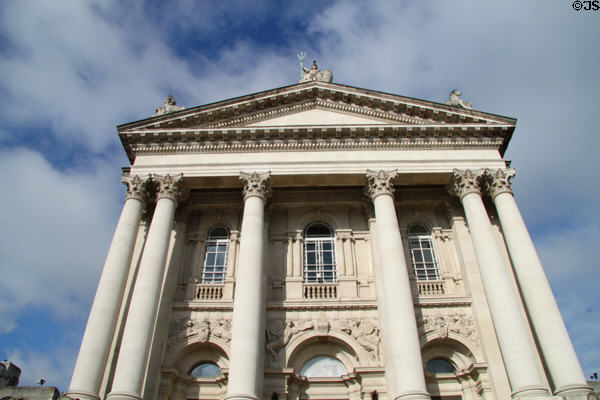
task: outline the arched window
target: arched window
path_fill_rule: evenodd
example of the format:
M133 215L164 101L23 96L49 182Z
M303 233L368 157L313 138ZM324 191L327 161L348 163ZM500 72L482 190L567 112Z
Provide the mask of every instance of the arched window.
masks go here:
M229 232L227 228L220 226L214 228L209 231L205 248L205 254L202 272L201 281L203 283L222 283L225 277L226 271L227 256L229 240Z
M304 234L304 282L309 283L332 283L337 281L335 258L334 234L332 229L327 225L323 223L313 223L306 228Z
M300 374L307 377L338 377L347 374L346 368L340 361L335 358L326 356L318 356L307 361L301 368Z
M428 227L420 223L413 223L408 228L408 242L414 271L417 281L428 281L440 279L440 274L432 238L431 232Z
M443 358L433 358L427 362L426 366L426 370L432 373L452 373L456 372L456 367L450 361Z
M189 375L199 378L209 378L217 376L221 374L222 372L218 365L214 363L210 362L202 362L194 367L190 370Z

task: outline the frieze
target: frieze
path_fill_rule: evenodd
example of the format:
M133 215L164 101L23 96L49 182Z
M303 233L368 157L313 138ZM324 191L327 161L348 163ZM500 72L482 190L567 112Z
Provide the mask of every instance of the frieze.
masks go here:
M265 330L266 339L265 342L265 350L267 354L266 363L267 367L278 367L282 366L284 361L282 355L283 351L293 338L303 333L311 331L324 336L333 331L352 337L367 353L373 363L378 364L382 363L382 351L380 333L379 328L375 320L354 318L356 319L343 319L330 321L325 319L291 321L292 320L280 320L269 321Z
M445 339L449 337L450 333L453 333L468 339L474 343L478 343L478 336L476 327L471 316L467 314L456 313L447 315L438 314L426 315L417 324L420 334L423 335L432 336L437 339Z
M212 321L206 320L185 319L181 320L176 320L172 321L169 331L168 347L173 347L181 343L187 343L188 341L204 343L208 342L211 337L220 339L228 344L231 340L231 323L227 320L220 320Z

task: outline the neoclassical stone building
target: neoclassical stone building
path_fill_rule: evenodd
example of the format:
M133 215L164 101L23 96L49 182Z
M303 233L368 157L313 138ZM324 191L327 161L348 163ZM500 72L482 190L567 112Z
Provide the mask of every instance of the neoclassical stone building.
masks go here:
M512 195L510 180L515 174L503 157L517 120L474 110L454 92L448 105L311 79L312 68L301 83L184 110L170 98L154 117L118 126L118 132L131 163L122 176L128 191L92 308L69 391L71 398L123 400L128 399L470 399L586 399L589 390L537 254Z

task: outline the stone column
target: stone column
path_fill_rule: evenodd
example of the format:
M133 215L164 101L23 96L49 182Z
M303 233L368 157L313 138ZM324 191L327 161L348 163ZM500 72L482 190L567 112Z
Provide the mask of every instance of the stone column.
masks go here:
M397 171L367 171L367 184L366 191L374 203L376 222L382 282L377 282L383 289L385 311L388 317L381 328L386 330L384 337L390 339L386 345L393 374L395 392L388 393L389 399L431 399L426 389L423 364L411 290L404 251L396 214L393 195L394 189L392 181Z
M92 307L69 389L68 395L82 399L99 399L99 392L106 364L114 334L121 305L143 209L149 177L144 177L124 175L121 181L128 187L125 201L104 266Z
M261 397L263 377L264 338L265 334L264 326L265 302L264 283L265 275L263 263L264 237L264 208L266 200L270 194L269 183L271 174L241 173L240 178L243 182L244 208L240 239L240 246L234 298L232 322L232 337L231 341L228 385L226 399L257 399Z
M545 387L537 365L536 360L520 310L521 305L517 297L499 246L482 200L480 188L483 171L462 171L454 170L453 188L462 203L473 243L484 288L512 392L512 399L530 398L537 399L548 399L552 398Z
M164 273L169 243L177 201L181 195L183 183L182 175L174 176L153 176L153 180L158 184L157 201L141 261L128 313L111 391L107 398L113 400L129 400L136 399L140 400L145 376L160 296L162 290Z
M514 169L499 169L494 171L486 170L486 181L488 191L496 207L519 287L549 372L554 385L556 394L574 398L580 396L585 400L591 389L587 383L562 318L542 265L513 196L510 181L514 175Z

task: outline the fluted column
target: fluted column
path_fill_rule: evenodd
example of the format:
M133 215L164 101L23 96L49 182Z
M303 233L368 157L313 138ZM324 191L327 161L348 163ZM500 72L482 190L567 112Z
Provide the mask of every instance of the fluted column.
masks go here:
M145 199L148 177L124 175L121 180L127 187L127 191L124 206L111 243L86 327L70 386L68 395L82 399L99 399L99 392L114 333L128 275Z
M481 198L481 179L484 171L462 171L454 170L453 189L463 205L480 270L482 280L494 326L514 399L527 398L543 399L552 397L544 386L529 339L526 327L520 313L520 304L513 287L499 246L490 221Z
M390 399L431 399L426 389L422 359L413 302L403 246L393 199L394 187L392 181L396 175L396 171L367 171L367 185L366 190L374 203L382 281L376 284L382 286L384 308L387 316L381 328L386 330L384 337L390 339L386 346L391 364L393 384L388 386L395 388L395 392L387 394Z
M573 347L545 273L530 236L514 199L510 181L514 175L514 169L499 169L497 170L486 170L485 174L488 191L495 205L520 289L547 367L554 385L556 394L575 398L579 396L585 399L590 390Z
M263 253L264 249L264 205L270 194L270 174L242 173L240 178L243 182L244 208L240 239L240 245L234 299L232 322L232 333L227 394L226 399L257 399L261 396L263 375L264 335L264 320L265 306Z
M128 313L111 391L107 398L112 400L141 399L141 393L143 386L154 327L162 286L168 248L177 202L182 193L183 183L182 175L174 176L153 176L153 180L158 184L157 201L141 261Z

